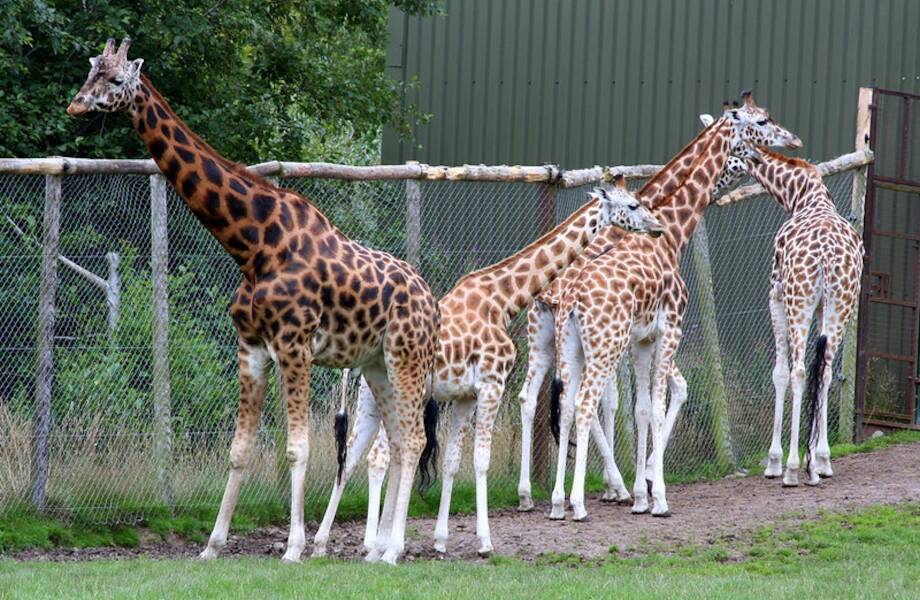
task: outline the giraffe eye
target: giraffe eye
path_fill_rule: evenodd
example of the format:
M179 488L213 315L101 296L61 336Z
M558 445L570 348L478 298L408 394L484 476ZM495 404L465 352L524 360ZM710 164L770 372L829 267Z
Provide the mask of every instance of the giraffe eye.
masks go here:
M768 119L764 119L757 122L758 127L759 126L764 126L768 123Z
M118 76L113 76L109 78L109 82L116 85L120 85L124 83L124 79L122 77Z
M634 203L630 203L628 207L631 210L635 210L639 208L639 206L638 202L632 202Z

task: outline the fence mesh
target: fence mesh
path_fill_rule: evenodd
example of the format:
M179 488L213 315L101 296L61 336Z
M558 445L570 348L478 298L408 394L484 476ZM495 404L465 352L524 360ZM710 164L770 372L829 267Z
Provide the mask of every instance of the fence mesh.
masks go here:
M223 489L236 409L236 343L227 307L240 276L236 267L170 188L168 194L169 377L172 442L167 471L158 470L154 448L151 242L149 177L128 175L83 175L62 178L61 253L56 309L50 474L47 491L51 511L109 522L137 519L159 510L216 509ZM773 410L773 341L766 299L774 233L786 216L766 196L710 211L692 244L683 254L682 271L691 293L677 362L689 382L689 395L665 457L668 477L685 479L722 473L763 457L769 444ZM44 177L4 175L0 177L0 358L0 513L26 505L30 488L44 185ZM549 198L557 224L586 200L585 188L552 190L542 183L421 182L421 269L436 295L444 294L461 275L504 258L533 240L545 225ZM310 197L349 237L406 258L406 181L347 182L288 178L281 183ZM276 390L270 385L258 447L240 499L240 507L286 506L288 492L283 417ZM312 382L311 453L306 502L308 518L319 517L334 477L332 419L341 373L316 367ZM526 317L522 314L510 324L519 357L507 387L494 438L490 487L516 487L520 448L518 393L526 371ZM616 456L626 479L633 473L632 391L628 369L621 368L621 395ZM825 180L841 214L850 213L851 172ZM839 376L831 392L829 431L838 432ZM470 443L459 480L471 481ZM592 481L599 481L600 464L592 449ZM366 481L360 472L349 486L359 491Z

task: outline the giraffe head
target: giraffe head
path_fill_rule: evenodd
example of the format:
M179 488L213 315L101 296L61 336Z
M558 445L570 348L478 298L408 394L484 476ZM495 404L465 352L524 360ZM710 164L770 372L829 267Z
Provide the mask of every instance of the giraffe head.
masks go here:
M747 142L756 146L777 147L793 149L800 148L802 144L801 140L792 133L773 121L768 111L756 105L750 91L743 91L742 96L743 103L729 106L727 102L723 104L723 115L732 125L732 153L743 142Z
M110 38L102 54L90 59L91 69L85 82L68 107L67 112L71 115L80 115L90 111L107 112L115 112L127 109L132 104L134 96L140 85L140 73L143 59L127 60L127 54L131 39L126 37L116 51L115 40Z
M646 233L656 238L664 232L664 227L648 208L639 203L637 196L627 189L625 177L619 175L614 180L614 185L596 188L588 194L591 200L597 200L600 206L600 213L598 221L598 228L614 225L631 232Z

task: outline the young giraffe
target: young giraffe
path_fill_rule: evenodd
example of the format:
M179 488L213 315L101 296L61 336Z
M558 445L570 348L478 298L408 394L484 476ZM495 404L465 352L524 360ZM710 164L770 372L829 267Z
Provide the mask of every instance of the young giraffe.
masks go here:
M592 200L555 228L519 252L496 264L464 276L439 302L442 320L431 392L437 402L454 402L445 454L442 492L435 535L435 550L446 551L449 511L453 481L459 466L462 442L474 411L476 415L474 465L476 481L477 533L480 554L487 555L492 551L487 502L487 471L489 467L492 430L507 378L515 359L515 346L507 331L510 320L530 303L534 295L557 276L590 242L600 229L612 224L632 230L660 234L660 224L622 184L610 190L596 189ZM367 399L360 403L345 477L337 483L315 541L315 554L325 553L329 533L343 486L377 429L377 420Z
M783 486L797 486L800 457L798 450L801 404L806 382L804 356L813 313L819 308L819 327L814 370L817 379L812 400L812 421L806 458L808 469L806 485L818 485L821 476L832 477L827 431L827 398L832 375L833 361L849 320L857 306L864 251L860 235L836 210L818 169L806 161L759 148L760 160L737 157L725 187L748 173L765 188L790 216L775 235L769 302L776 352L773 380L775 389L774 423L765 476L772 479L783 474ZM781 470L782 450L781 440L784 404L790 377L790 357L792 365L792 409L789 453L785 473ZM817 432L817 447L812 442Z
M522 445L521 467L519 483L519 511L533 510L530 477L530 463L533 423L539 391L545 377L556 361L555 342L555 326L558 308L565 290L577 280L581 271L587 263L605 255L623 239L623 234L609 228L600 234L560 277L547 286L535 300L528 314L528 341L529 355L528 371L518 399L521 403ZM603 429L596 416L592 421L591 431L604 463L605 492L601 501L625 504L631 500L615 461L615 418L619 403L615 369L602 396L605 418ZM703 145L691 143L673 158L645 184L640 192L647 203L656 204L664 201L689 175L702 150ZM671 397L665 420L663 437L666 444L682 405L687 400L687 384L676 365L672 363L668 376L668 387ZM558 441L558 428L553 426L553 432ZM730 177L727 168L721 179Z
M240 395L236 430L230 452L230 472L216 524L201 558L214 558L224 546L246 463L251 455L263 406L269 358L279 366L287 412L287 454L291 475L291 520L285 562L298 562L305 545L303 517L304 478L309 449L308 424L311 363L332 367L360 366L377 399L379 410L394 438L394 460L399 466L396 476L390 478L383 517L385 533L369 557L395 563L403 548L408 502L417 461L423 444L421 412L426 380L432 364L439 317L437 303L425 282L411 266L385 253L371 250L345 237L307 198L280 188L221 156L180 120L141 71L142 59L127 60L129 42L126 38L116 52L110 39L102 55L91 59L90 75L68 108L68 114L125 111L159 167L194 214L238 264L243 275L230 309L239 337L238 351Z
M690 171L678 187L653 203L667 227L666 234L654 241L628 235L610 252L588 263L563 292L555 329L559 369L566 395L562 405L557 478L552 497L551 519L564 519L564 480L569 430L577 408L575 468L571 499L575 520L585 519L584 484L589 429L596 414L597 403L627 344L631 342L636 381L637 461L633 512L648 512L648 493L645 480L647 432L651 418L653 455L652 492L655 501L653 515L669 516L663 476L664 426L665 422L664 395L675 352L681 336L681 321L688 294L679 273L679 257L708 205L712 189L723 170L731 148L744 140L798 148L800 140L771 121L769 115L750 101L742 108L726 111L722 118L695 138L686 151L699 148ZM598 445L607 445L602 437Z

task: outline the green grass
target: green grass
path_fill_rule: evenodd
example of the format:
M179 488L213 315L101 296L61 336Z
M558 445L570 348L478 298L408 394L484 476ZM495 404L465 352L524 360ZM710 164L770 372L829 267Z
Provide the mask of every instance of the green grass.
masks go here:
M625 559L618 553L589 561L573 555L548 553L531 565L510 557L496 557L480 564L423 561L394 567L321 559L294 566L283 565L276 559L221 559L208 563L170 560L104 561L84 563L18 563L0 560L0 596L56 598L109 597L159 598L165 595L176 597L291 597L460 598L469 596L515 598L601 597L634 598L916 598L920 593L920 506L874 507L852 514L832 515L779 532L764 527L750 539L729 546L681 547L672 552Z
M36 516L26 508L8 511L0 516L0 553L29 548L123 546L135 546L138 542L138 527L143 527L164 538L174 534L199 543L206 541L214 522L220 499L215 499L213 505L175 515L165 509L138 508L126 501L122 509L114 511L110 516L115 525L99 524L92 513L75 512L62 519ZM285 500L279 499L259 504L245 502L245 494L233 518L233 533L244 533L257 527L287 523L289 506ZM836 459L850 454L873 451L894 445L920 441L920 432L906 430L871 439L861 444L837 444L831 447L832 458ZM337 515L338 522L365 518L367 509L367 487L352 486L343 496ZM516 478L508 476L489 481L489 509L515 507L518 501ZM423 495L414 492L410 502L409 514L413 517L431 517L437 514L441 485L437 483ZM471 482L456 482L452 498L452 510L457 513L471 513L475 511L475 485ZM726 474L705 466L698 470L671 474L667 479L669 484L718 479ZM320 521L325 510L325 495L305 504L305 518L309 521ZM605 489L599 473L587 473L585 487L587 492L599 492ZM534 500L547 500L549 492L536 484L533 489ZM746 466L752 475L760 473L759 459L751 459ZM566 490L571 488L571 471L568 476ZM270 496L263 491L256 496L262 498Z

